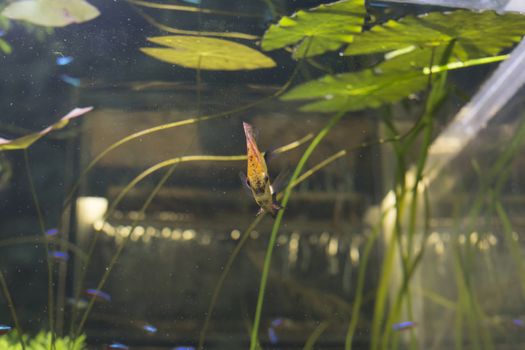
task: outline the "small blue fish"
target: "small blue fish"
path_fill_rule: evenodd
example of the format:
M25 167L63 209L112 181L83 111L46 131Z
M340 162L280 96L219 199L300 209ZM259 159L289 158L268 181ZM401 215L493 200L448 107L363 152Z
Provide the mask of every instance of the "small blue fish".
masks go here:
M271 328L268 328L268 337L271 344L276 344L279 340L276 332L274 328L273 327L269 327Z
M271 326L273 327L277 327L281 325L282 323L283 325L284 320L282 318L278 318L271 321Z
M81 83L81 81L79 78L75 78L70 76L66 74L61 74L60 77L60 79L66 83L75 87L79 87Z
M61 251L50 251L50 257L51 257L55 260L61 262L67 262L69 259L69 255L67 252Z
M0 325L0 335L4 335L10 332L11 332L12 328L11 326L5 325Z
M54 228L52 229L50 229L45 232L46 234L46 236L50 237L54 237L58 235L58 229Z
M150 324L147 324L143 326L142 329L148 333L152 334L156 333L158 329L154 326Z
M195 5L199 5L201 4L201 0L181 0L184 2L189 3Z
M372 2L368 4L369 6L374 7L378 7L387 8L392 6L393 5L382 3Z
M127 345L120 343L115 342L109 345L108 345L107 349L116 349L125 350L129 350L129 347Z
M94 298L97 301L105 302L109 302L111 301L111 297L108 293L94 289L87 289L86 291L85 289L85 294L89 296Z
M411 321L404 321L406 322L401 322L394 324L392 328L393 328L394 331L401 331L416 327L416 323Z
M0 30L0 37L3 37L6 33L6 31L1 29Z
M512 321L512 322L515 326L520 327L525 327L525 321L524 321L520 319L515 319L513 320Z
M191 346L178 346L176 347L175 347L171 350L196 350L196 348Z
M71 56L61 56L56 58L56 64L60 66L64 66L69 64L75 59Z

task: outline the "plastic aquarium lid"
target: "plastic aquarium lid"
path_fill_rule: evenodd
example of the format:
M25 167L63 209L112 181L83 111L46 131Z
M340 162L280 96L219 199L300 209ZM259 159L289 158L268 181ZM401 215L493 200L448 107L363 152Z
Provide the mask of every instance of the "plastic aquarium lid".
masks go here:
M380 0L383 2L389 2L413 4L452 7L462 8L476 10L494 10L502 12L520 12L525 14L525 0Z

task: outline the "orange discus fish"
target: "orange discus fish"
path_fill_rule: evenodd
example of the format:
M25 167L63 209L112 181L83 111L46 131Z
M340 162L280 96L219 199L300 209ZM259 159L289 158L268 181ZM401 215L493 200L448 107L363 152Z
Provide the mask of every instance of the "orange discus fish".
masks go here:
M241 178L245 186L250 189L253 196L260 209L257 215L259 215L265 211L275 217L279 209L283 209L276 199L276 194L271 184L267 168L266 161L267 156L263 155L259 150L255 140L253 129L250 124L243 122L243 125L246 138L247 148L247 175L241 174Z

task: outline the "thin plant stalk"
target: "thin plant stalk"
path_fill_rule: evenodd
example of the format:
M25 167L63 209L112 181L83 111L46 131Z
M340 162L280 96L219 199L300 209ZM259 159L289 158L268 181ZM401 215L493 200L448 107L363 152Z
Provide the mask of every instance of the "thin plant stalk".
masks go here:
M109 264L106 268L104 273L96 289L98 290L102 290L114 266L118 260L127 242L138 224L140 219L135 219L131 226L132 227L129 233L121 243ZM149 195L140 210L138 217L142 217L152 201L158 192L174 171L177 165L173 164L168 170ZM87 307L83 315L75 333L74 338L80 334L94 304L95 296L91 296Z
M431 84L432 75L429 76L429 85L430 89L424 113L413 128L416 132L410 135L403 146L394 148L398 160L394 193L394 197L396 209L394 226L391 238L387 243L387 251L382 266L382 270L374 310L371 340L371 349L376 350L380 342L383 350L388 348L390 336L395 315L393 311L400 310L405 295L409 298L408 282L412 273L411 268L412 240L415 230L415 225L417 202L417 193L418 185L421 180L432 133L432 118L435 110L440 104L445 94L446 72L441 74L434 85ZM424 134L423 145L416 168L413 191L412 205L409 211L409 220L408 245L405 253L403 247L402 236L404 211L407 198L405 157L406 151L410 149L421 130ZM403 283L394 304L394 309L391 308L387 315L385 315L388 292L393 269L396 243L399 250L399 256L403 270ZM454 45L454 41L451 41L441 59L442 62L447 60ZM408 302L408 311L411 315L411 304ZM432 66L433 56L430 61ZM383 318L387 321L383 324ZM415 345L415 339L411 342ZM384 325L383 332L380 331Z
M16 309L14 304L6 282L5 277L2 271L0 269L0 282L3 293L5 298L14 323L17 331L17 336L21 345L23 350L26 348L25 343L23 336L23 332L18 319Z
M52 262L50 258L48 241L46 240L43 245L45 250L48 278L48 319L51 336L51 348L55 350L54 316L53 318L54 309L53 270ZM40 205L34 184L29 161L28 150L24 148L23 152L24 156L24 162L32 197L37 214L38 222L43 237L46 238L46 231L43 214Z
M195 155L193 156L186 156L178 157L164 161L154 165L142 172L129 183L123 189L117 196L104 216L103 221L107 220L112 214L121 201L129 191L137 185L141 181L147 177L166 167L189 162L196 162L209 161L213 162L222 161L229 162L246 160L246 155L221 156L205 155ZM312 138L312 135L307 135L301 139L279 148L274 151L277 153L282 153L293 149L303 144ZM94 251L98 239L98 235L95 235L90 244L87 255L88 259L85 265L88 263ZM85 266L79 279L81 283L85 278L86 268ZM76 298L80 298L81 287L76 287ZM72 317L73 321L73 324L76 319L76 312L74 308Z
M316 342L319 338L325 331L330 325L331 321L324 321L320 323L310 335L307 339L307 340L303 348L303 350L313 350Z
M39 244L49 242L49 238L38 235L28 236L12 238L5 239L0 241L0 249L4 247L9 247L14 245L35 244ZM56 237L58 238L53 238L53 242L58 243L62 245L69 251L70 251L83 261L86 261L87 255L81 248L65 239Z
M139 0L128 0L129 2L139 6L156 9L163 10L169 10L176 11L189 12L196 13L201 12L205 14L221 15L225 16L242 17L257 18L261 18L261 14L242 13L238 12L216 10L210 9L205 9L198 7L170 4L155 3L155 2Z
M174 34L189 35L198 35L240 39L249 40L256 40L260 38L257 36L244 33L232 32L217 32L185 30L166 25L159 22L154 18L146 13L141 9L130 1L128 1L129 5L142 17L150 24L155 27L163 31Z
M462 322L465 317L470 336L476 348L481 348L482 344L487 349L493 348L493 344L489 329L480 323L483 317L481 308L473 290L468 272L474 258L470 244L464 244L463 253L460 245L456 244L456 256L454 261L456 269L456 282L458 290L458 313L456 316L456 338L462 337ZM487 193L492 193L492 202L496 203L495 209L504 227L504 235L508 229L505 214L498 200L500 192L506 177L508 176L506 169L517 152L525 139L525 123L521 122L509 142L508 146L504 148L503 154L499 157L480 182L480 188L468 212L468 220L464 232L468 234L475 229L476 220L484 209L485 203L485 198ZM456 348L461 349L463 345L461 340L456 340ZM522 274L519 273L521 283L524 284ZM483 344L479 343L480 333L483 340ZM511 248L511 256L515 256L513 253Z
M109 153L123 145L129 142L147 135L166 130L179 127L196 124L205 121L221 118L244 111L271 100L279 96L290 86L298 72L301 64L298 64L296 68L292 73L288 81L275 92L272 94L259 100L234 108L230 110L203 116L198 116L160 125L158 126L142 130L129 135L115 142L102 151L94 158L90 162L79 175L77 180L69 190L64 201L63 209L69 206L77 189L79 188L81 182L92 168Z
M230 255L226 264L215 286L210 303L207 310L205 320L199 336L199 339L197 349L202 350L204 349L204 344L206 333L208 329L211 318L221 290L225 280L233 264L249 236L250 232L254 230L262 219L266 216L266 212L264 212L255 218L242 235L240 240L233 251ZM304 181L318 171L331 163L337 159L346 155L346 151L342 150L334 154L302 174L293 184L294 187ZM277 198L278 199L282 198L282 193L278 193Z
M286 210L286 207L291 195L293 182L298 178L307 161L315 149L328 133L339 121L346 113L343 111L334 115L324 127L316 136L305 151L299 161L291 178L290 183L285 189L282 202L283 209L280 210L274 222L265 256L258 294L257 302L250 342L250 350L255 350L258 339L259 328L267 282L270 268L273 250L282 219Z
M392 208L387 208L382 214L378 224L373 230L372 233L368 239L364 249L362 258L359 264L358 276L357 279L356 294L353 305L351 318L345 339L345 350L351 350L352 348L353 339L359 318L361 306L363 301L363 296L366 273L366 269L369 257L375 242L377 239L381 231L381 227L383 223L383 219Z
M418 201L420 185L422 180L427 157L432 138L433 124L433 114L442 101L445 93L446 72L437 78L437 80L430 92L425 112L421 122L423 126L421 130L423 134L423 140L420 153L415 170L415 179L411 191L411 196L408 221L408 242L406 252L406 256L403 260L406 264L403 275L403 280L402 285L398 292L395 302L390 311L386 321L382 339L382 349L385 350L389 347L389 340L392 333L392 326L396 319L399 318L403 300L406 296L409 317L412 318L412 311L409 303L410 299L409 282L421 258L424 251L424 240L420 252L412 262L411 257L413 249L413 237L415 236ZM396 212L396 236L401 238L401 220L404 213ZM404 190L396 196L396 203L399 201L403 202L407 194L405 184ZM415 345L415 339L411 340ZM402 243L398 240L397 245ZM427 227L428 223L424 225Z
M191 156L179 157L159 163L145 170L129 183L119 194L104 217L106 219L108 218L126 194L139 182L148 176L165 167L171 166L172 167L184 162L201 161L238 161L247 159L245 155L231 156L216 156L198 155L196 156ZM313 136L308 135L299 140L291 143L277 149L276 152L280 153L288 151L300 146ZM109 266L112 267L120 255L120 253L128 238L126 238L117 251ZM78 335L85 322L85 315L89 313L91 308L88 306L83 318L80 323L82 327L79 326L74 334ZM92 255L96 242L96 235L90 246L88 257ZM103 285L112 268L107 268L103 276L104 283L101 283ZM141 212L145 211L146 206L141 209ZM89 306L94 298L92 296ZM135 223L132 225L133 229L136 225ZM81 290L81 288L77 288L77 292ZM98 289L102 288L100 284L99 285ZM147 201L148 205L151 200ZM172 172L170 167L170 173Z

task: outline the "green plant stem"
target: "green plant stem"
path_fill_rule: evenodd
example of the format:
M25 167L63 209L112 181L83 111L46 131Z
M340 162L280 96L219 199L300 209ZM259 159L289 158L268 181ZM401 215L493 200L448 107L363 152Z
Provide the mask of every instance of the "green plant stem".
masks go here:
M186 156L178 157L164 161L154 165L142 172L128 183L115 199L104 216L103 221L107 220L112 214L116 208L120 203L127 193L141 181L147 177L166 167L177 165L182 163L193 162L201 162L205 161L218 162L229 162L246 160L246 155L221 156L203 155L194 155L192 156ZM283 153L294 149L300 146L312 138L311 133L299 140L290 143L275 150L276 153ZM95 235L90 244L87 255L87 259L79 279L80 283L84 281L87 270L87 266L94 251L98 239L98 235ZM76 322L77 312L74 307L72 314L72 318L70 334L73 334L73 324ZM81 285L76 288L75 298L78 302L82 288Z
M262 219L266 216L266 212L261 213L263 214L257 216L243 233L239 242L232 253L231 253L218 281L215 286L210 303L207 310L205 320L199 336L199 339L197 349L202 350L204 349L205 336L208 329L212 314L225 280L234 262L248 238L250 233L254 230ZM292 185L296 186L321 169L337 159L346 155L346 151L342 150L329 157L302 174ZM277 199L282 198L282 193L278 193Z
M316 136L305 151L296 167L289 184L285 189L282 202L283 209L280 210L274 222L265 256L258 294L256 309L250 343L250 350L255 350L258 339L258 334L264 299L265 292L271 263L272 255L280 225L288 202L291 195L293 182L298 178L307 161L315 149L328 133L339 121L345 114L344 111L334 115L320 132Z
M345 340L345 350L351 350L352 348L353 339L359 318L361 306L363 301L363 295L366 273L366 269L369 257L375 242L379 236L385 215L391 210L391 208L385 210L382 214L378 224L373 230L372 234L367 240L363 253L362 259L360 260L357 280L356 295L353 306L351 318Z
M96 289L98 290L102 290L111 272L119 258L127 242L132 235L134 230L138 224L140 219L136 219L132 224L132 227L128 235L124 239L121 243L112 259L109 264L106 268L104 273ZM138 218L142 217L152 201L158 192L174 171L177 165L178 164L173 164L169 169L149 195L146 200L139 212ZM74 334L74 339L80 334L92 308L95 300L95 296L91 296L86 310L84 313L76 331Z
M45 251L48 276L48 319L51 336L51 348L55 350L54 316L53 318L54 309L53 272L52 262L50 257L48 240L45 240L43 245ZM46 230L43 215L35 188L30 166L29 158L27 149L23 149L24 158L24 162L32 197L37 214L38 222L43 237L46 238Z
M0 248L14 246L12 245L36 244L49 242L49 238L38 235L33 236L29 236L12 238L5 239L0 241ZM81 248L65 239L60 238L56 237L58 238L53 238L53 242L58 243L62 245L69 251L70 251L83 261L86 261L87 255Z
M25 350L25 342L23 338L23 332L18 319L16 309L14 304L6 282L5 277L2 271L0 269L0 282L3 293L5 298L14 323L17 331L17 335L20 343L22 347L22 350Z
M496 205L496 210L502 224L505 241L506 245L509 250L517 270L520 282L521 287L522 295L525 299L525 260L523 257L520 245L515 242L513 236L513 230L512 225L507 214L500 201L497 201L495 205Z
M261 99L230 110L203 116L199 116L164 124L154 127L142 130L129 135L115 142L106 148L93 159L90 162L79 175L77 180L69 190L63 204L63 210L70 205L72 199L80 185L81 182L92 168L109 153L129 142L154 133L170 129L199 123L205 121L221 118L247 110L271 100L281 95L290 85L298 74L302 62L301 60L292 73L288 81L275 92L268 96Z
M262 213L262 214L256 217L248 227L242 235L240 240L233 251L230 255L218 280L213 291L210 303L207 310L205 320L202 328L200 332L199 337L197 349L200 350L204 350L204 346L205 338L209 325L213 311L218 299L221 290L225 280L234 262L247 240L250 236L250 234L264 217L266 216L266 213Z
M330 325L330 321L324 321L320 323L310 335L307 340L303 348L303 350L313 350L314 348L315 343L324 332Z

